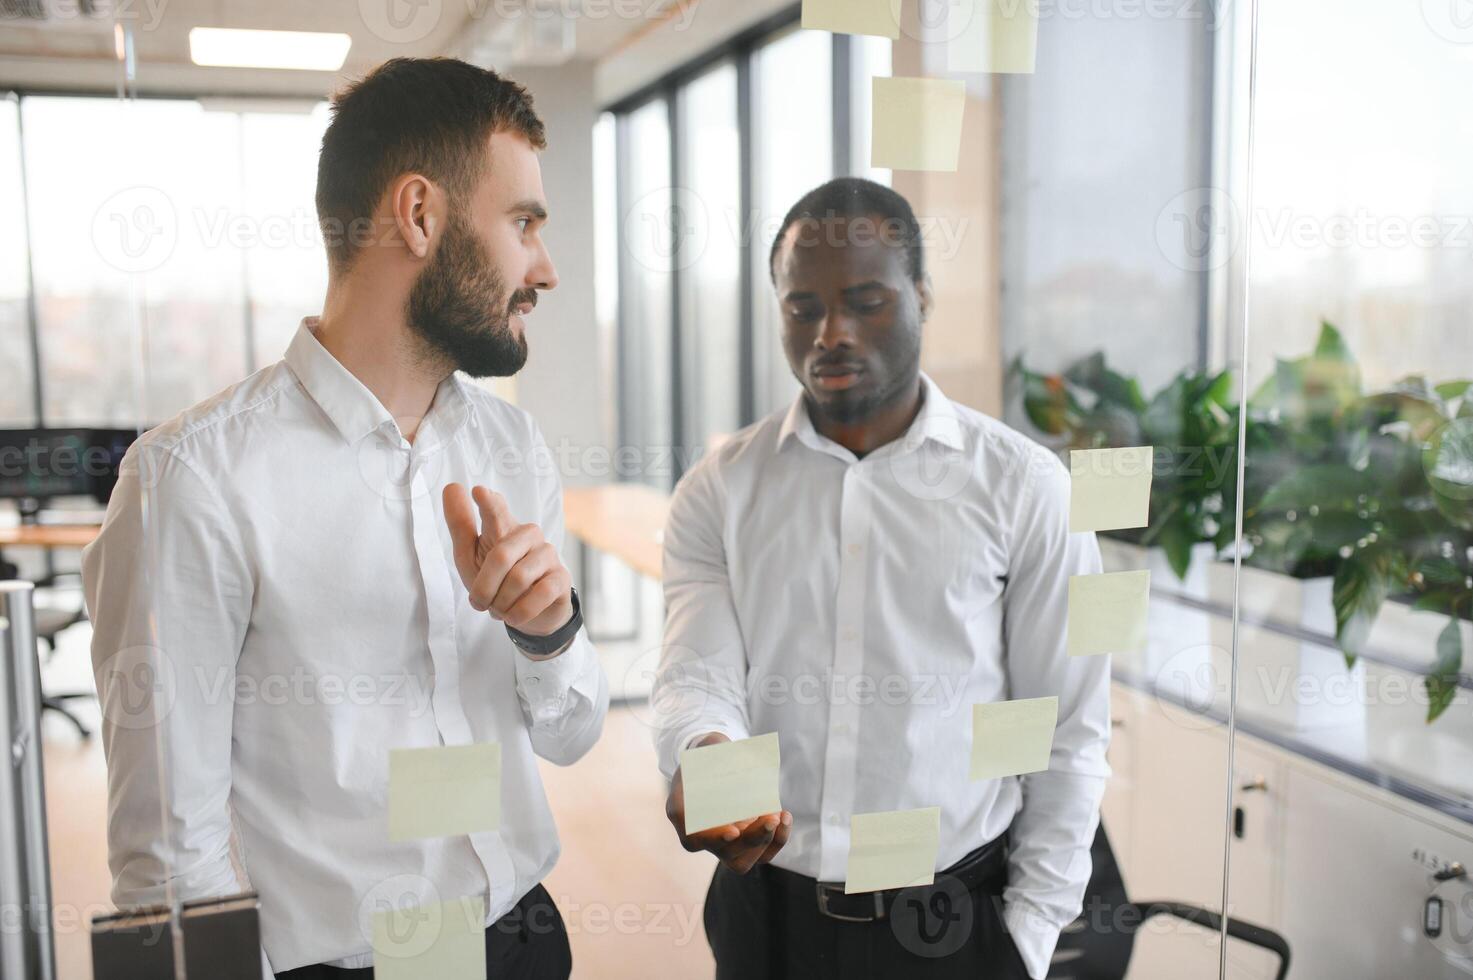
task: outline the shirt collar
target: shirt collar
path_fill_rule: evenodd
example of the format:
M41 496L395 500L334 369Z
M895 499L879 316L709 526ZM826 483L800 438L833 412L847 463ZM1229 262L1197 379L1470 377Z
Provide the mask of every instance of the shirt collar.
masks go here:
M906 433L894 441L907 450L916 448L923 442L934 441L955 451L962 451L965 446L961 423L955 405L923 371L920 376L922 389L922 403L919 411ZM819 434L813 425L805 403L804 394L800 391L787 411L778 434L777 447L780 452L792 438L796 438L809 448L828 453L836 444Z
M318 322L318 317L306 317L302 321L286 352L284 360L310 396L328 417L346 441L356 443L373 431L397 424L380 400L320 343L314 332ZM469 416L469 400L458 377L453 373L440 384L424 421L436 433L433 441L444 443Z

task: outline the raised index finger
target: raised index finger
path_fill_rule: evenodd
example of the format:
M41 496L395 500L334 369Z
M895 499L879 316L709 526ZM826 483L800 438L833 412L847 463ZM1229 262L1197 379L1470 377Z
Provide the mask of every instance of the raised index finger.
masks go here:
M482 526L482 534L491 542L499 541L516 528L517 524L510 511L509 506L502 495L483 486L474 486L472 495L480 511Z
M457 483L450 483L444 488L442 496L443 513L451 537L455 564L465 586L469 589L477 574L476 546L479 535L478 522L469 497L463 486Z

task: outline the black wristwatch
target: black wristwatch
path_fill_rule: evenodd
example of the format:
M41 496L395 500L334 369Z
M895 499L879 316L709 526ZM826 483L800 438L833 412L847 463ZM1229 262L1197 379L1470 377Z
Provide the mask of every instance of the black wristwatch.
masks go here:
M576 589L570 587L571 602L573 607L573 613L569 621L553 633L545 636L530 635L507 625L506 630L513 643L522 651L533 656L544 657L558 652L570 642L582 625L583 621L580 602Z

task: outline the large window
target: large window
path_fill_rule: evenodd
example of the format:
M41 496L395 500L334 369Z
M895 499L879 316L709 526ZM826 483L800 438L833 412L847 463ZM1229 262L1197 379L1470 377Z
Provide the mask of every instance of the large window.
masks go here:
M23 380L0 395L0 418L15 424L108 424L128 426L165 419L281 355L297 320L319 308L327 275L313 205L317 145L326 122L325 106L289 103L241 106L176 99L145 99L122 103L109 98L25 96L0 108L0 194L15 198L4 211L23 218L0 227L0 354L8 376ZM37 387L41 394L39 420L33 407Z
M29 298L27 245L23 215L25 203L23 199L18 104L13 97L0 100L0 213L8 217L0 223L0 376L8 380L0 389L0 425L31 425L35 417L32 348L28 309Z
M767 269L768 249L784 214L802 194L838 174L859 174L888 182L888 172L872 170L854 149L867 144L868 88L853 79L889 69L889 41L799 30L793 25L740 38L610 110L617 136L618 316L620 442L644 450L645 459L670 458L674 465L650 467L636 475L656 485L668 487L693 458L736 429L786 404L798 391L780 347L778 312Z

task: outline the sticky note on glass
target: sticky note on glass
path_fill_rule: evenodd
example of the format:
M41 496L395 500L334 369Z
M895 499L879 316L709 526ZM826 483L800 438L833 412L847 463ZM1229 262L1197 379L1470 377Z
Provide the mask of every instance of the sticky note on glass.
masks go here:
M966 96L965 83L959 80L905 77L877 77L872 80L872 166L904 170L953 171L957 169Z
M1112 653L1126 654L1143 653L1146 647L1150 584L1149 570L1109 573L1069 577L1066 638L1067 653L1073 657Z
M1148 525L1153 462L1152 446L1077 451L1070 453L1071 490L1069 530L1073 532L1096 531L1144 527Z
M1057 721L1058 697L1048 697L975 704L973 708L973 732L970 779L976 781L1047 770Z
M442 903L373 913L373 980L421 980L432 977L442 980L486 980L485 931L485 903L482 897L469 897Z
M949 7L947 70L953 72L1011 73L1032 73L1035 67L1038 24L1038 0L964 0Z
M389 837L394 841L459 835L499 829L500 819L501 748L499 743L390 750L389 797Z
M685 804L685 829L688 834L746 819L780 811L779 786L780 760L778 733L771 733L746 739L690 748L682 751L680 764Z
M836 33L858 34L885 37L895 40L899 38L901 0L803 0L802 6L801 25L802 29L825 30Z
M844 893L849 894L933 884L939 847L940 807L927 807L922 809L856 814L851 817L851 833Z

